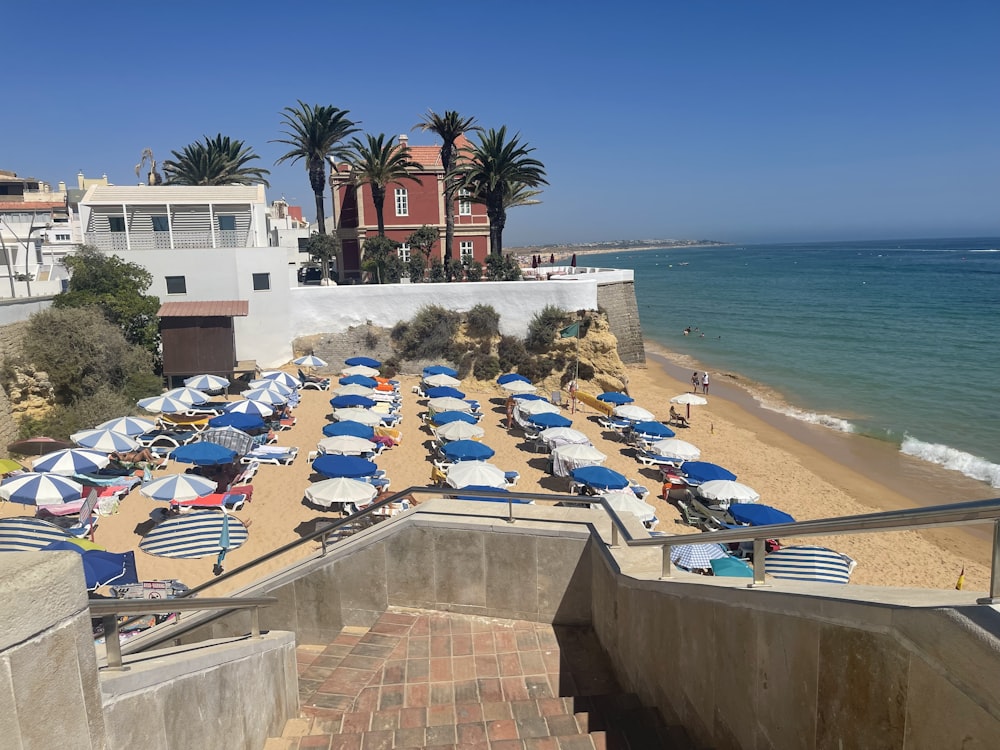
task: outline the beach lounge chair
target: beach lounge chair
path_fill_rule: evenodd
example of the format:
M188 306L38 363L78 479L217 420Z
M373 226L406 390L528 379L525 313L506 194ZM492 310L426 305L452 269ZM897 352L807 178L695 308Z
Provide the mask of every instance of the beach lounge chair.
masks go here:
M686 417L677 412L675 408L671 405L670 410L668 424L680 427L689 427L690 425Z
M252 499L253 489L252 485L245 485L224 493L214 493L189 500L180 501L174 500L170 502L170 507L179 512L186 512L194 509L219 508L224 508L228 510L238 511L242 509L246 503Z
M695 511L693 507L688 502L677 500L675 504L680 514L682 522L687 525L697 528L703 528L703 517Z
M702 520L702 528L707 531L723 529L735 525L735 520L727 511L721 510L717 510L706 505L699 499L692 497L690 503L693 510Z
M642 448L637 447L635 455L636 460L641 464L645 466L660 468L666 466L677 468L683 461L677 458L665 456L653 453Z
M175 448L193 441L197 437L197 433L187 430L157 429L136 437L136 441L143 447L153 448L158 447Z
M255 449L241 458L240 462L244 464L249 464L254 462L288 466L292 464L297 456L299 448L295 447L262 446Z
M329 389L331 382L329 378L325 378L318 376L304 374L300 368L297 373L302 385L302 389L312 389L324 391Z
M516 486L518 480L520 475L517 471L508 471L504 473L504 477L506 484L506 486L511 487Z

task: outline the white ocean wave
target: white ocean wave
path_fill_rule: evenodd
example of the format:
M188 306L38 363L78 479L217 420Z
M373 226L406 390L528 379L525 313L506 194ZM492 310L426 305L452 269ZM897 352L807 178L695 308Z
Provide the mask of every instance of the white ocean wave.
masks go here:
M845 433L854 433L857 429L850 421L830 415L806 411L784 404L778 405L759 400L761 407L807 423L814 424Z
M957 471L971 478L989 483L992 487L1000 488L1000 465L992 463L983 458L970 454L942 444L926 443L910 436L905 436L900 449L902 453L939 465L947 469Z

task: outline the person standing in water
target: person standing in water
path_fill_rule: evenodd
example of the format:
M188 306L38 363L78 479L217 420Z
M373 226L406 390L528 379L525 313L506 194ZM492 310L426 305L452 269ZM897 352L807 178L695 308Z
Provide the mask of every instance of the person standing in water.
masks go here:
M698 371L694 371L691 378L691 381L693 389L692 392L697 394L699 382L699 375Z
M707 394L709 390L709 374L706 370L702 375L701 382L702 386L703 394Z

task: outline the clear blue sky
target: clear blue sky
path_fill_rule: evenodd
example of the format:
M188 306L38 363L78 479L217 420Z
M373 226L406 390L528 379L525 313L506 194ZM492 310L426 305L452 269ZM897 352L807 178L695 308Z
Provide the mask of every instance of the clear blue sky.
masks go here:
M307 175L302 164L276 166L281 109L300 100L346 108L366 132L410 133L411 143L434 144L433 135L410 131L424 111L454 109L486 126L519 130L549 171L542 205L510 211L504 245L645 238L707 238L745 242L945 236L1000 235L1000 4L985 0L810 3L760 0L714 0L613 3L502 2L261 3L257 2L84 3L55 1L41 5L23 2L5 5L4 123L0 135L0 167L49 181L74 183L77 171L131 185L142 149L150 147L160 162L188 143L219 132L248 142L272 171L269 198L285 197L313 214Z

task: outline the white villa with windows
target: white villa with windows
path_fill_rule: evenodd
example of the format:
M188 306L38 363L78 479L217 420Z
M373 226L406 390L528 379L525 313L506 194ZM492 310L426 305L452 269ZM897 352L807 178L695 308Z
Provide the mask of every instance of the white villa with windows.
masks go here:
M91 186L79 204L84 243L145 267L153 277L149 293L159 296L162 302L241 300L249 301L249 316L235 319L237 355L240 360L257 360L265 366L289 360L291 353L288 327L290 287L295 285L295 265L290 265L286 249L269 245L268 207L263 186L190 187L186 186Z

